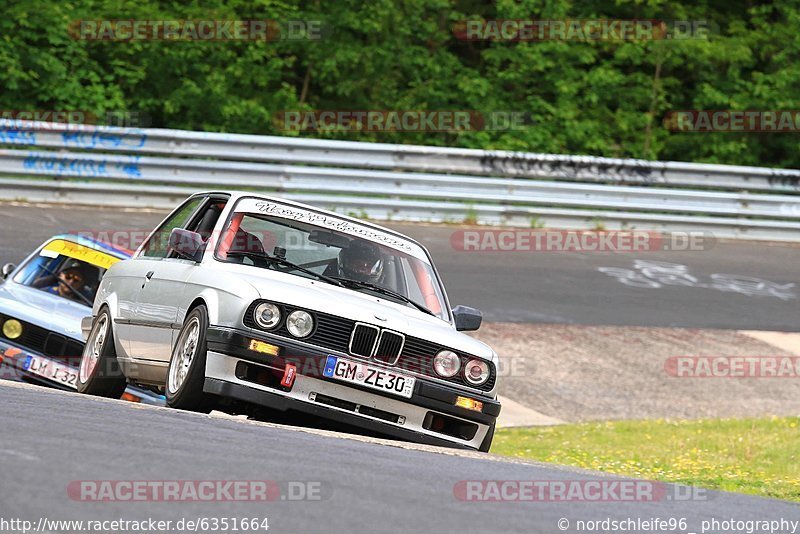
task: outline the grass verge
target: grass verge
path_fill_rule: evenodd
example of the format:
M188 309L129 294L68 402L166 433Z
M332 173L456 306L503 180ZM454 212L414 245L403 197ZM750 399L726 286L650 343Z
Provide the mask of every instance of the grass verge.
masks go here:
M745 493L800 502L800 417L772 417L756 419L693 420L689 421L654 420L589 423L542 427L497 429L491 453L574 466L623 475L721 490Z

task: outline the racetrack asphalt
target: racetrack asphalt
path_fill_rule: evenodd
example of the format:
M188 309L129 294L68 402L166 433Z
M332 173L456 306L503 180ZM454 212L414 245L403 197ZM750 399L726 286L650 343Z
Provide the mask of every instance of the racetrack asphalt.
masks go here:
M501 322L712 328L754 330L800 331L800 245L728 241L708 242L713 245L705 251L668 251L629 253L521 252L462 252L454 249L451 238L462 227L388 223L392 227L420 241L429 249L444 280L452 304L470 305L483 310L486 321ZM46 207L3 204L0 209L0 262L18 262L52 234L72 231L149 231L164 217L164 213L64 207ZM634 287L613 273L626 273L643 277L643 262L669 262L687 276L650 274L645 285L654 287ZM721 275L731 275L740 281L735 283L714 281Z
M344 532L531 533L577 532L578 520L686 519L686 528L665 530L675 532L701 532L702 520L800 520L799 504L728 493L709 492L688 500L581 502L465 502L457 499L454 489L460 481L510 480L563 481L616 480L602 474L510 460L474 453L434 452L374 443L367 439L344 439L317 432L131 404L0 381L0 472L4 481L0 504L0 519L49 520L172 520L206 518L269 518L269 532L288 533ZM251 502L81 502L66 490L75 481L130 481L261 480L316 484L322 500ZM686 494L669 486L667 496ZM562 517L570 523L563 531L558 525ZM627 529L646 533L654 529Z

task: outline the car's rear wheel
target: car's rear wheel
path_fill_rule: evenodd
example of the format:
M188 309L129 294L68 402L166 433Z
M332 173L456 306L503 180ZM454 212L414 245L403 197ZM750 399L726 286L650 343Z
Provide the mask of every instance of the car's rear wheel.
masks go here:
M92 395L111 398L120 398L126 389L127 381L119 366L116 355L111 316L108 309L104 307L100 311L94 321L86 344L82 353L77 382L77 388L79 392Z
M213 406L214 401L213 397L203 392L203 386L205 378L206 356L207 352L206 337L208 326L208 314L205 306L201 305L193 309L187 316L172 353L168 370L166 391L167 405L173 408L208 413Z

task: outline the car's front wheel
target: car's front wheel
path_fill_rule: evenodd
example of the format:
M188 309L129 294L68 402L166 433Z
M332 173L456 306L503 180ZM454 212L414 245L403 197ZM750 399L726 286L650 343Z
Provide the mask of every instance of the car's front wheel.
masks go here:
M207 351L206 336L208 325L208 314L205 306L200 305L192 310L187 316L172 353L168 370L166 391L167 405L173 408L208 413L213 405L213 397L203 392L203 386L205 378L206 356Z
M113 398L120 398L126 389L127 381L119 366L116 355L111 316L108 309L104 307L100 311L94 321L86 344L83 351L78 374L77 387L79 392L92 395Z

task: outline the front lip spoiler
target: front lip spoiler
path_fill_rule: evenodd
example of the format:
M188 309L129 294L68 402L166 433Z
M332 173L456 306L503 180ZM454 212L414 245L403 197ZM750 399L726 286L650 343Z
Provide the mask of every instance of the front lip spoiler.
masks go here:
M288 349L292 359L314 360L313 369L321 369L328 354L356 361L360 359L334 351L319 353L312 351L301 345L296 345L283 338L263 333L247 333L236 329L210 326L207 333L207 341L209 350L244 360L264 365L284 367L287 360L281 357L275 357L248 350L250 340L255 339L282 347L282 356ZM427 381L418 376L412 397L402 400L410 404L484 425L489 425L495 422L501 410L501 405L497 400ZM335 380L319 375L300 372L310 366L298 366L298 373L314 378L365 391L375 395L398 400L398 397L377 390ZM455 401L458 396L473 398L483 403L483 411L479 412L456 406ZM402 374L402 369L394 370Z
M235 399L281 411L295 410L393 437L422 444L467 450L479 450L460 443L398 427L379 421L364 418L354 414L328 408L323 405L309 403L283 396L277 393L268 392L249 387L212 378L205 378L203 392Z

